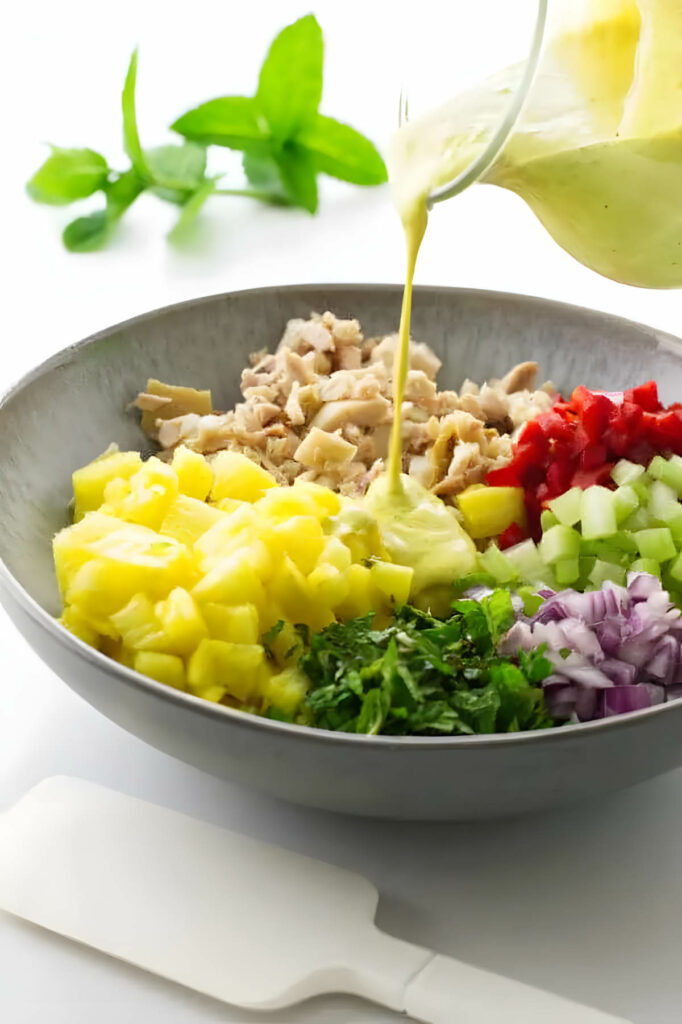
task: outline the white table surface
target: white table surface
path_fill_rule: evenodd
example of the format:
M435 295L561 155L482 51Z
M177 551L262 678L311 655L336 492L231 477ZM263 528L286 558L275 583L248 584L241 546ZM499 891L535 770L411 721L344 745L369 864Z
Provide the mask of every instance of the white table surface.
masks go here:
M67 689L33 654L2 614L0 618L0 810L46 775L71 772L367 873L384 893L378 921L395 934L609 1010L640 1024L678 1024L682 999L682 873L682 771L596 804L521 821L479 826L397 824L345 819L295 808L220 782L158 753L110 723ZM112 249L98 255L70 256L60 246L58 231L71 214L31 205L21 185L43 157L40 140L99 148L119 160L118 94L128 52L141 43L140 122L148 144L164 141L163 126L189 105L222 92L250 90L265 45L280 25L308 8L291 2L161 4L121 2L114 9L67 1L12 6L2 62L4 158L0 167L4 264L1 388L44 357L98 328L175 300L266 283L401 280L401 238L387 193L326 184L320 216L261 208L240 200L215 200L197 244L188 253L173 252L162 239L173 211L151 198L139 201ZM394 1015L349 999L324 999L276 1016L253 1015L221 1006L0 914L0 1020L9 1024L83 1024L239 1022L389 1022ZM575 263L552 243L519 199L498 190L480 188L436 211L421 260L418 281L524 292L600 308L682 334L682 302L679 293L642 292L602 280ZM394 114L397 74L391 58L391 29L377 4L320 0L313 6L329 37L325 109L384 141ZM428 55L417 54L415 75L428 73Z

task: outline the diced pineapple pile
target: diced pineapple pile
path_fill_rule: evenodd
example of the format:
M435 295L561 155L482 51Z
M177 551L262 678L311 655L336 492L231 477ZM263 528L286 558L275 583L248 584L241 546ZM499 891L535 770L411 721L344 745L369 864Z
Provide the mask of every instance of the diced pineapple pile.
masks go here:
M304 696L307 681L296 665L301 647L299 623L315 631L333 622L375 611L378 622L387 621L394 606L408 601L414 570L388 561L373 519L329 489L299 480L292 487L279 487L265 470L241 454L224 451L209 460L185 447L179 447L169 465L154 457L143 462L138 453L111 451L73 474L74 524L58 533L53 544L56 570L64 605L61 623L79 638L147 676L205 699L261 711L273 708L286 715L293 714Z

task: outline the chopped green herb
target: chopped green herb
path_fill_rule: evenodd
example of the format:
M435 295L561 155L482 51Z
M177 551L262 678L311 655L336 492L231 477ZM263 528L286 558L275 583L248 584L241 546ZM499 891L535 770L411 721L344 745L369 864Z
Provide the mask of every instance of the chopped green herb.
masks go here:
M372 614L343 623L335 623L312 637L299 665L312 682L303 707L316 726L339 731L395 735L420 734L465 735L547 728L554 725L545 708L541 682L552 670L541 649L519 655L519 663L495 653L497 642L513 621L514 615L509 592L499 589L480 601L458 600L451 617L442 621L408 605L398 610L394 622L385 629L374 629Z

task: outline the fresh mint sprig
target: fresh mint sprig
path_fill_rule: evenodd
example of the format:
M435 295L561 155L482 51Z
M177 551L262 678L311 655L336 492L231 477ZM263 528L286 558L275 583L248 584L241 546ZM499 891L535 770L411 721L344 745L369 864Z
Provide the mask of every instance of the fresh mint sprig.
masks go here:
M317 175L321 173L358 185L380 185L388 179L384 162L372 143L348 125L317 112L322 95L324 46L321 28L313 15L307 15L283 29L273 41L260 71L257 91L253 97L227 96L208 101L180 116L171 127L185 141L146 149L141 144L136 111L137 50L131 56L121 97L124 148L131 167L116 172L102 155L90 149L53 149L50 155L27 184L28 194L37 202L64 206L102 192L104 207L72 221L63 231L63 242L70 251L87 252L104 247L119 220L145 190L180 207L178 219L168 236L175 241L184 237L206 202L213 196L239 196L272 204L296 206L315 214L318 207ZM207 175L207 146L218 145L242 152L246 187L219 188L221 177Z

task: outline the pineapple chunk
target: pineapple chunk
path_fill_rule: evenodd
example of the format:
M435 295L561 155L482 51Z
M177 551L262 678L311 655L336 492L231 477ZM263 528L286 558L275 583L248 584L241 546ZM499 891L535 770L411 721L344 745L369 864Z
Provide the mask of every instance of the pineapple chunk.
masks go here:
M274 522L287 520L294 516L319 516L317 500L300 485L289 487L278 487L271 489L257 502L255 506L259 513Z
M342 504L340 496L329 488L309 481L303 481L297 478L293 484L294 494L302 494L311 499L315 504L318 516L322 519L335 515L341 510Z
M353 562L361 562L373 556L382 556L384 552L378 525L374 517L364 510L356 506L347 506L342 508L340 513L329 520L327 527L330 534L340 539L349 549Z
M212 501L218 501L224 498L234 498L253 503L263 496L266 490L276 487L276 482L271 474L243 454L230 451L220 451L214 457L211 464L214 475L214 481L210 496Z
M289 716L295 713L304 697L309 686L309 681L305 674L295 667L290 667L266 680L262 688L264 708L274 707Z
M194 587L193 594L198 601L231 604L253 603L261 609L265 603L265 593L260 579L251 562L248 551L230 554L219 561Z
M158 600L166 596L174 586L191 586L195 573L188 548L169 538L163 537L144 527L119 523L118 530L87 545L89 558L67 581L66 602L76 604L84 615L95 617L106 617L119 610L137 593L143 593L153 600Z
M159 682L183 691L186 687L186 676L184 663L181 658L170 654L141 651L136 654L133 664L134 670Z
M329 564L342 571L350 567L352 560L350 550L338 537L332 536L327 539L323 550L319 559L319 564Z
M313 624L324 611L315 600L314 594L305 577L296 564L288 556L284 556L270 583L268 597L274 600L284 613L284 617L295 623L303 623L315 628Z
M142 466L122 487L120 481L114 480L105 489L106 510L121 519L157 530L171 505L178 496L178 477L172 468L155 457L150 457Z
M258 610L254 604L249 603L233 606L209 602L202 606L204 618L208 626L211 637L229 642L255 644L259 642L261 630Z
M224 693L245 702L254 694L263 678L265 666L265 655L264 648L258 644L231 643L213 639L203 639L189 660L187 673L188 689L197 696L204 696L206 691L216 687L222 688Z
M237 499L231 498L224 498L212 504L217 508L222 511L230 513L234 511L241 506L242 503Z
M370 571L373 584L391 605L399 606L408 602L414 574L413 568L382 561L378 561L372 564Z
M111 621L120 636L124 646L133 650L150 650L155 651L164 647L164 638L160 621L157 617L152 602L144 593L138 593L119 611L111 615Z
M478 485L472 485L460 493L457 498L457 504L462 515L464 528L473 539L480 539L497 536L513 523L525 524L524 492L521 488L509 487L489 487Z
M280 523L274 528L272 536L272 547L279 554L289 556L306 576L315 566L324 548L325 540L322 528L317 518L310 516L294 516L289 519Z
M293 666L297 663L303 651L303 642L301 636L292 623L280 618L273 626L270 635L265 635L264 640L278 665L282 668Z
M213 485L213 471L210 465L203 455L188 448L181 444L174 452L172 463L172 467L177 475L180 493L201 502L206 502Z
M127 479L140 469L142 462L139 452L115 452L105 453L86 466L74 471L72 479L75 503L74 518L78 522L86 512L99 509L103 502L105 487L112 480L118 478Z
M320 563L308 576L307 581L313 592L314 597L318 599L320 603L330 608L338 606L348 597L350 586L346 573L328 563Z
M72 579L80 567L91 558L90 543L121 531L121 522L112 516L97 512L92 512L86 514L79 522L58 532L53 539L53 555L60 592L64 595Z
M226 518L224 513L200 500L181 493L169 508L160 526L159 532L165 536L169 536L191 547L196 541L212 527Z
M59 621L65 628L80 640L95 648L100 647L100 638L97 631L89 624L88 620L73 607L67 606L63 611Z
M184 656L189 655L203 638L208 637L208 629L195 600L187 590L179 587L173 589L166 599L157 603L154 611L163 631L163 650L168 653Z
M236 539L240 538L239 543L243 543L244 538L252 533L257 521L257 514L249 503L240 503L238 508L232 513L223 513L221 519L212 526L195 542L194 550L199 559L200 563L206 567L210 567L234 549Z
M365 615L376 608L377 603L372 584L373 583L370 569L363 565L353 564L344 574L348 584L348 593L346 597L335 609L337 617L345 620Z

